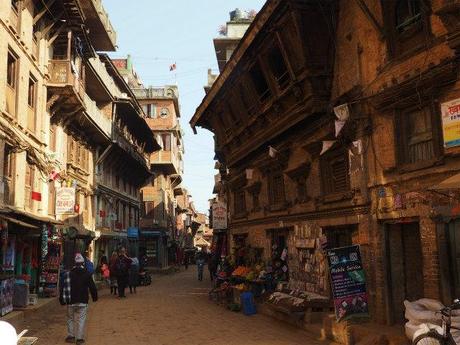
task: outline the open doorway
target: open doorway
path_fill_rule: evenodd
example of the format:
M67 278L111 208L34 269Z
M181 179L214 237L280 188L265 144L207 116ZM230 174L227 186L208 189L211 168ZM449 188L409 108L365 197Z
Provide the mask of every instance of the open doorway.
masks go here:
M404 223L387 224L385 228L385 255L387 264L386 277L387 275L388 299L388 313L390 323L404 323L404 300L414 301L423 297L424 293L423 270L422 254L419 223L417 222Z

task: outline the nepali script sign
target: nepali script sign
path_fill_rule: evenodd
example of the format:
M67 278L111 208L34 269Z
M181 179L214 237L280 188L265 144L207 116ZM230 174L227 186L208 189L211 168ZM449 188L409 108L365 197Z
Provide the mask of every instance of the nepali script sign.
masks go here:
M442 120L443 131L444 139L444 147L448 148L460 145L460 98L452 101L441 104Z
M75 207L76 193L75 188L71 187L56 187L56 215L66 215L75 213Z
M368 303L364 271L362 265L360 253L360 249L358 245L331 249L326 251L328 260L335 311L337 320L339 321L348 319L352 317L361 316L369 316Z
M213 229L218 230L227 229L227 207L225 203L223 202L214 202L212 205L213 227Z

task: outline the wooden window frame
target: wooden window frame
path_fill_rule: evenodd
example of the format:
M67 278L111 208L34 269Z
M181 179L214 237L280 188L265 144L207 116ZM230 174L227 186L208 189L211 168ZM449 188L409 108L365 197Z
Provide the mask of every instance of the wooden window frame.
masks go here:
M321 190L323 196L333 195L347 193L351 190L351 184L349 172L349 163L347 151L344 147L337 147L339 148L334 148L324 154L320 159L321 183ZM338 188L334 182L335 178L333 170L333 164L341 160L343 160L343 162L346 166L346 170L345 174L346 184L345 188Z
M285 181L284 174L281 170L275 170L277 171L272 171L268 177L268 191L269 201L270 207L275 208L275 209L284 207L286 203L286 185ZM279 187L279 191L275 190L275 186L276 184L275 179L280 179L281 183ZM282 195L278 200L277 194Z
M258 60L250 67L248 72L250 81L253 86L254 91L258 98L259 103L263 104L269 101L273 96L272 89L271 91L270 83L267 77L264 72L264 67L262 63ZM266 86L266 90L262 90L258 84L258 77L254 74L258 74L258 75Z
M244 189L241 189L234 192L234 209L235 217L241 216L245 216L247 211L246 197L246 193Z
M423 104L396 110L395 117L395 145L398 170L402 173L431 167L441 161L443 157L443 142L441 130L441 115L440 106L433 101L423 103ZM402 150L408 145L408 139L406 136L406 131L408 119L406 115L415 110L421 108L426 109L427 107L431 117L431 124L433 148L433 158L428 160L422 160L412 163L408 162L408 153Z
M407 26L407 29L401 32L399 27L397 26L396 17L397 6L400 1L412 1L410 0L381 0L382 11L384 15L384 23L388 48L389 58L403 58L411 55L417 52L424 47L429 45L433 38L430 21L431 7L428 0L419 0L421 9L420 20L414 22L410 24L412 27Z
M7 72L6 80L7 82L7 86L8 86L16 92L17 91L18 75L18 70L19 58L10 48L8 51ZM10 62L10 57L13 61Z
M271 48L268 51L266 56L267 64L278 89L281 92L287 89L291 83L291 79L292 80L289 68L289 65L286 59L280 46L275 42ZM280 59L281 64L284 65L285 70L282 74L278 75L276 69L277 69L276 62L272 59L276 56L273 55L277 55L277 58Z

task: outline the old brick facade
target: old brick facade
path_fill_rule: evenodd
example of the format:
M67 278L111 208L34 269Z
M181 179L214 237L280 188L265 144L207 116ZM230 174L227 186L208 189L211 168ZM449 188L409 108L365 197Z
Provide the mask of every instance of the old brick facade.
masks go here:
M457 252L455 241L458 195L454 189L446 194L432 189L446 178L459 172L458 147L444 147L440 104L460 97L458 74L459 25L459 2L439 0L427 1L342 1L268 0L191 120L192 127L200 126L215 132L216 156L223 165L222 171L229 210L231 236L243 234L251 246L263 249L264 258L269 259L278 235L285 238L289 252L289 282L291 287L329 295L328 274L321 246L335 247L360 244L366 273L371 312L374 320L384 323L396 323L403 320L403 300L424 297L440 299L448 303L457 292L458 275L454 258ZM333 109L340 106L346 107L344 122L340 123ZM328 142L333 142L328 150L322 150Z

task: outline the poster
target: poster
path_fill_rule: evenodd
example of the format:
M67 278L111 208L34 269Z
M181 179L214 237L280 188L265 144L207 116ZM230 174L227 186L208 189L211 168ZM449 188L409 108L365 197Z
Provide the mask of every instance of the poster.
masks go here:
M225 203L223 202L217 201L212 204L213 229L218 230L227 229L227 207Z
M368 303L368 299L366 291L365 275L362 265L360 253L360 249L358 245L332 249L326 251L329 266L331 281L331 285L334 302L336 317L338 321L345 320L352 317L363 316L369 316Z
M444 147L448 148L458 146L460 145L460 98L452 101L441 104L442 122L443 129L443 133Z
M56 187L56 215L66 215L75 213L76 195L76 191L74 187Z
M13 299L14 287L15 279L13 278L9 278L11 279L0 280L0 316L3 316L13 311Z

